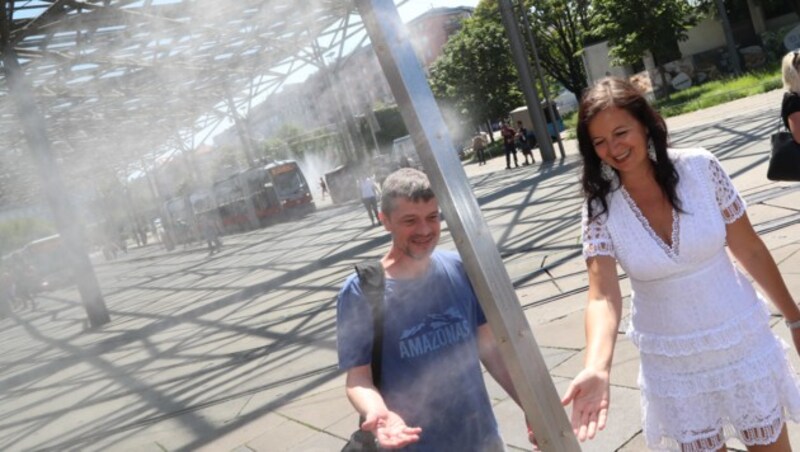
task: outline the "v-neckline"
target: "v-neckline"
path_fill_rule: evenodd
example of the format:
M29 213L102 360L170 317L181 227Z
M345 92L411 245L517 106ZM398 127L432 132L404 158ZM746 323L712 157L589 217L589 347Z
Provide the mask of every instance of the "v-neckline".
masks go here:
M642 226L656 243L666 254L670 258L674 259L678 258L680 230L680 219L678 213L673 206L671 210L672 217L671 236L671 243L666 243L654 230L647 219L626 189L620 183L620 190L626 203L637 218Z

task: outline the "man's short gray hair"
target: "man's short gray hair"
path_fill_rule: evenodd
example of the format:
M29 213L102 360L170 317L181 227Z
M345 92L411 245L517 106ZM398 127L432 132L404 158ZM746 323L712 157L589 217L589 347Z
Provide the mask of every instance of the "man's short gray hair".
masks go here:
M435 197L428 178L426 174L421 171L410 168L401 168L388 176L383 183L382 187L381 202L381 210L384 215L390 215L394 207L394 199L399 198L404 198L414 202L422 201L426 202Z

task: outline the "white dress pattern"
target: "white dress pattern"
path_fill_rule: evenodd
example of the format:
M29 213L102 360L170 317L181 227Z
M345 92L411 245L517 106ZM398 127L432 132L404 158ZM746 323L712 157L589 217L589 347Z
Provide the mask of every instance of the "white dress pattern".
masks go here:
M627 334L640 351L639 385L642 393L643 430L648 447L655 450L711 451L720 448L728 438L737 437L747 445L767 444L775 441L786 418L800 421L800 391L797 378L786 357L787 346L770 331L768 310L762 298L733 264L725 251L726 223L731 223L745 214L745 204L715 157L704 149L668 150L680 177L677 189L683 212L673 211L672 245L668 245L655 233L623 187L608 194L608 212L588 221L586 203L583 210L583 257L602 255L613 256L630 277L632 289L631 316Z

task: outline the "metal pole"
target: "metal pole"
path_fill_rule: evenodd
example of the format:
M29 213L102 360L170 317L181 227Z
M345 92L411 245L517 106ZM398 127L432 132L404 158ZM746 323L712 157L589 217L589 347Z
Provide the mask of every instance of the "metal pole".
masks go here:
M227 84L224 87L227 103L239 138L248 163L248 168L253 168L256 166L251 148L252 143L247 128L238 112L231 92Z
M523 23L527 36L529 44L533 53L533 58L536 68L537 76L541 84L547 107L553 120L553 127L562 160L565 158L565 151L556 119L557 117L552 103L550 100L550 95L545 80L544 73L541 66L536 43L532 31L528 17L528 10L525 8L523 0L519 0L518 5L523 19Z
M579 447L535 339L522 311L509 277L449 137L448 130L417 59L392 0L356 0L356 4L422 162L431 182L470 279L497 340L504 361L510 373L517 393L534 430L540 447L546 451L580 451Z
M86 249L87 243L81 221L76 217L55 159L46 130L45 118L38 109L30 83L26 80L15 51L10 42L10 20L8 16L7 3L0 4L0 31L2 42L2 62L9 94L16 107L21 125L40 177L44 193L51 210L64 246L64 251L73 271L82 302L88 316L90 326L95 328L109 322L110 318L91 262Z
M727 13L724 4L724 0L715 0L722 25L730 57L730 59L735 75L741 75L742 71L738 53Z
M534 130L541 153L543 161L555 161L555 153L547 129L545 119L543 115L539 96L535 85L531 76L529 63L520 38L520 32L511 0L498 0L503 22L511 45L512 55L520 77L520 86L526 99Z

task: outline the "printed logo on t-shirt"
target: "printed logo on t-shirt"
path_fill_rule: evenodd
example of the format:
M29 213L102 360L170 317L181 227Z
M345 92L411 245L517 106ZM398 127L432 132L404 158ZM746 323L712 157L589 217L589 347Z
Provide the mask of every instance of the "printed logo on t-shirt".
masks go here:
M467 321L457 308L451 308L443 313L437 314L429 314L423 322L416 326L403 331L399 339L400 357L403 359L420 357L439 349L471 338L471 332Z

